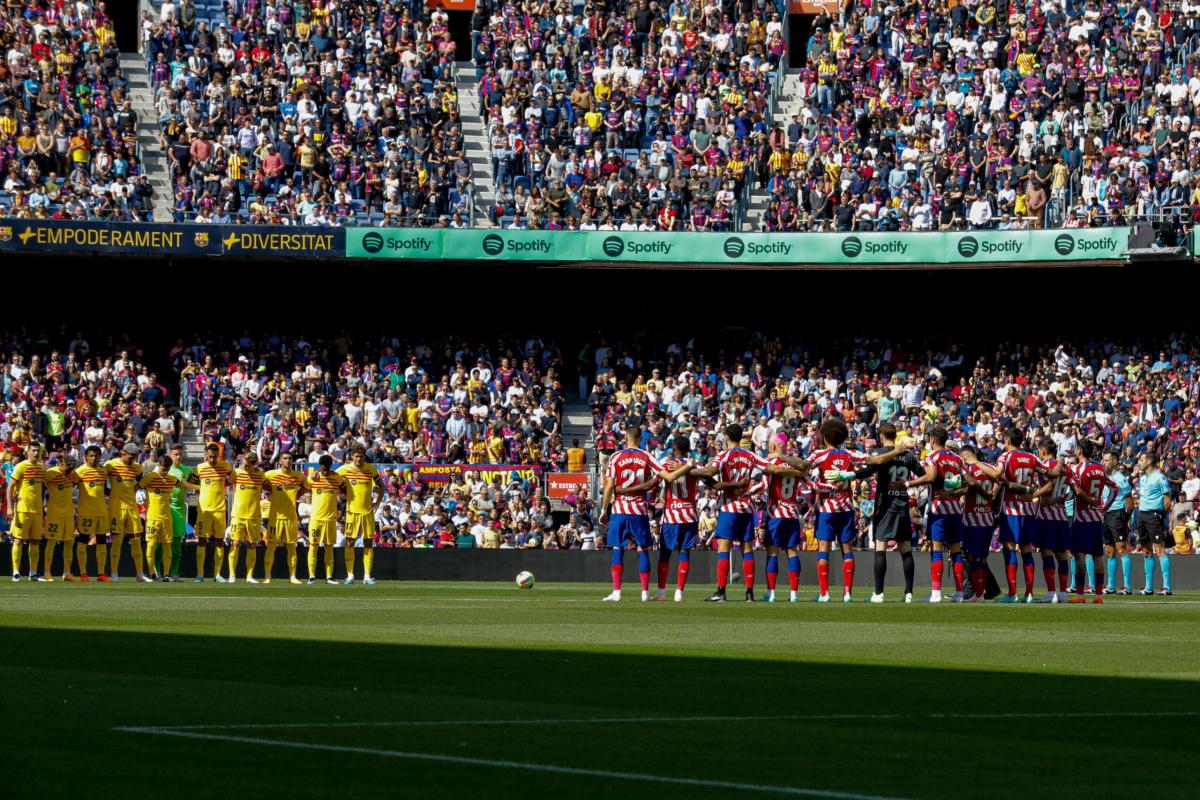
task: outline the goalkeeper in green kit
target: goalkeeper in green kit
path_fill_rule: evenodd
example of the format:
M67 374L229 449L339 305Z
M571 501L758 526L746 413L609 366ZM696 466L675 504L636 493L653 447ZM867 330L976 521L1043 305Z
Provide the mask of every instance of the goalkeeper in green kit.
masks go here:
M183 549L182 545L187 529L187 515L186 490L178 485L171 491L170 506L172 521L172 556L169 571L164 572L160 554L157 566L160 575L168 575L171 581L179 581L179 571ZM175 444L169 449L173 464L168 473L181 482L195 482L195 471L183 463L183 445Z

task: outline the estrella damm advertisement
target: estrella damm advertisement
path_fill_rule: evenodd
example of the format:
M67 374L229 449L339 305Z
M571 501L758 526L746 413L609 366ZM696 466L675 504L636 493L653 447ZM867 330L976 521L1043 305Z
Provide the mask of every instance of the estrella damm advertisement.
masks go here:
M217 226L145 223L117 223L94 221L0 219L0 249L11 251L44 252L93 252L144 255L182 254L191 255L221 255L222 247Z
M345 253L346 229L333 227L325 228L306 227L245 225L241 226L221 226L221 242L224 256L262 256L343 258Z

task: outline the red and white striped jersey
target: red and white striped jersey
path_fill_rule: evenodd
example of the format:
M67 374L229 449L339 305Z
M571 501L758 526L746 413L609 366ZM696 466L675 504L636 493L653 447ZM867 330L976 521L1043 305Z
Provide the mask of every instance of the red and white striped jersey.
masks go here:
M991 528L994 524L994 517L991 502L974 487L970 487L964 498L963 526ZM978 464L969 464L963 463L965 472L978 482L983 490L989 493L993 490L993 483Z
M996 465L1002 470L1001 476L1007 481L1029 488L1031 492L1040 486L1046 472L1046 466L1035 456L1023 450L1013 450L1002 453ZM1032 494L1018 493L1005 487L1002 498L1002 512L1009 516L1032 516L1035 512L1034 503L1030 498Z
M931 486L931 499L929 507L929 514L962 514L964 510L964 501L962 496L947 498L939 498L935 496L942 486L942 480L952 475L963 475L965 465L960 456L945 449L941 449L930 453L923 462L926 469L935 472L939 478Z
M649 452L636 448L626 448L615 453L608 459L604 477L618 487L628 487L647 482L661 471L662 466ZM614 493L611 514L648 515L646 493L618 495Z
M1117 487L1104 466L1094 462L1085 462L1072 467L1073 479L1080 490L1096 499L1101 504L1104 500L1104 491L1106 487L1111 489L1113 493L1108 496L1114 498ZM1106 509L1102 505L1083 505L1077 500L1075 504L1075 521L1080 522L1094 523L1103 522Z
M799 504L800 497L808 481L804 478L779 475L767 475L766 479L767 483L767 510L769 518L794 519L799 519L800 515ZM770 458L771 463L782 466L786 466L786 462L778 458Z
M865 453L840 449L822 449L813 452L807 459L813 466L815 497L816 507L819 512L830 513L853 511L855 507L850 482L826 483L823 479L824 472L830 470L853 471L870 457Z
M1052 521L1070 521L1066 509L1066 503L1073 498L1073 473L1069 470L1064 470L1060 475L1052 479L1052 489L1050 494L1041 496L1037 502L1037 519ZM1057 463L1057 459L1051 459L1044 464L1052 469Z
M698 478L689 473L663 485L664 510L662 520L663 524L681 524L698 522L698 516L696 507L697 499ZM680 459L672 458L662 463L663 470L668 472L676 470L685 463Z
M737 490L726 489L722 493L722 503L719 509L720 513L753 513L753 497L759 488L753 478L767 466L767 461L754 453L740 448L734 448L723 451L714 458L710 465L717 468L716 479L721 482L736 483L751 478L751 483L743 489Z

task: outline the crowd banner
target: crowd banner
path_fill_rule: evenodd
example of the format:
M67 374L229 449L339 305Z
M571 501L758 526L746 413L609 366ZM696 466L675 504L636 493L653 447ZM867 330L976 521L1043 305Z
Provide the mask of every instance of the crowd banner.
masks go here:
M585 473L577 472L575 473L549 473L546 477L546 496L553 499L562 499L572 495L576 495L582 490L587 488L589 484L589 476Z
M399 472L406 482L415 480L424 483L446 483L461 477L472 476L491 484L506 483L514 479L528 482L532 486L537 486L542 476L542 469L540 465L493 464L481 465L415 463L379 463L374 466L381 472L394 471ZM299 465L299 469L309 475L315 472L319 466L316 462L304 462Z
M6 251L103 253L143 255L177 254L199 256L216 256L221 254L221 240L217 234L218 226L145 223L114 223L99 221L83 221L40 219L0 219L0 248Z

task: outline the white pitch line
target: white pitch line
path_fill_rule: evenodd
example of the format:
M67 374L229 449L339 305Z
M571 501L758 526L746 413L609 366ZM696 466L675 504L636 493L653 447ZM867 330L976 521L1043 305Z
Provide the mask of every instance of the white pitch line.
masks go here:
M199 733L151 727L127 727L116 729L124 732L228 742L234 743L364 755L452 764L600 778L723 789L755 793L824 798L835 800L903 800L896 797L795 787L760 785L723 781L561 766L462 756L299 742L252 737Z
M1112 712L1004 712L988 714L956 713L902 714L839 714L744 716L715 715L709 716L668 716L519 719L477 719L409 720L326 722L259 723L154 726L152 730L177 732L209 730L343 728L368 727L413 727L569 725L716 722L883 720L907 718L930 719L1042 719L1180 717L1200 717L1200 711L1166 711L1158 712L1116 711ZM115 730L138 732L151 729L139 727L122 727Z

